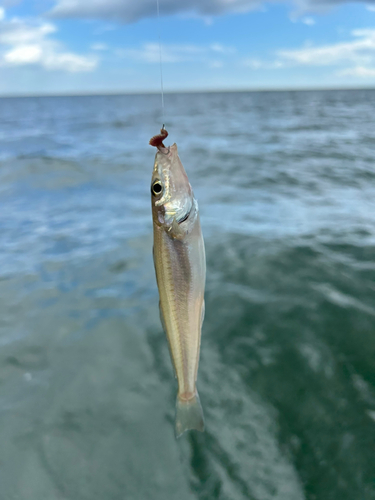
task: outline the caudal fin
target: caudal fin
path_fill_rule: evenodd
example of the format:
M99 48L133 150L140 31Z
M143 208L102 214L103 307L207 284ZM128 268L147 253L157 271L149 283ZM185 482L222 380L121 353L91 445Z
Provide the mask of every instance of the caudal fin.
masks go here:
M203 432L204 430L204 419L203 412L200 401L197 391L195 395L192 399L186 400L182 399L177 396L176 408L176 412L175 431L177 438L181 436L185 431L194 429Z

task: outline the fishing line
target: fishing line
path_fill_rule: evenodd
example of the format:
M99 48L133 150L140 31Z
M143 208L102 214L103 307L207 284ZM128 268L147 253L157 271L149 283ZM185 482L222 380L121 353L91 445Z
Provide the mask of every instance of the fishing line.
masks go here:
M163 127L164 129L165 117L164 94L163 78L162 61L162 53L161 34L160 15L159 4L159 0L156 0L157 6L158 31L159 45L160 67L160 74L161 90L162 112L163 123Z

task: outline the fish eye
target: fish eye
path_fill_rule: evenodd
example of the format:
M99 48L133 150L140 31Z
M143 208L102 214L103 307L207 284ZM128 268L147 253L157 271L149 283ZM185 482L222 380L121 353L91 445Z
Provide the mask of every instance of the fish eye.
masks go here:
M151 188L153 195L158 196L162 191L162 186L160 181L155 181Z

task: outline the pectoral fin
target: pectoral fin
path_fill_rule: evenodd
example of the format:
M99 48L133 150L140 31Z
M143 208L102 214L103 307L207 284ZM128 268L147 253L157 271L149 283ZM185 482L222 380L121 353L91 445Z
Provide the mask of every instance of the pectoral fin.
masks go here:
M184 232L175 217L172 223L171 229L171 233L172 237L179 240L183 239L186 233L185 230Z

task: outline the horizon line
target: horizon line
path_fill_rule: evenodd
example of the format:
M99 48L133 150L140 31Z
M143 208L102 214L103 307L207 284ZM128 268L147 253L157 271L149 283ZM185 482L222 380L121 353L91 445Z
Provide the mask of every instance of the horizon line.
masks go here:
M375 87L370 87L366 86L360 87L344 86L340 87L328 86L326 87L308 87L296 88L292 87L288 88L255 88L221 89L185 89L164 91L164 94L193 94L204 93L208 94L215 93L235 93L290 92L337 91L358 91L362 90L371 91L375 91ZM103 91L63 92L29 93L0 93L0 99L15 98L31 98L54 97L94 97L117 96L125 96L160 95L160 91L150 90L146 90L142 92L136 91Z

